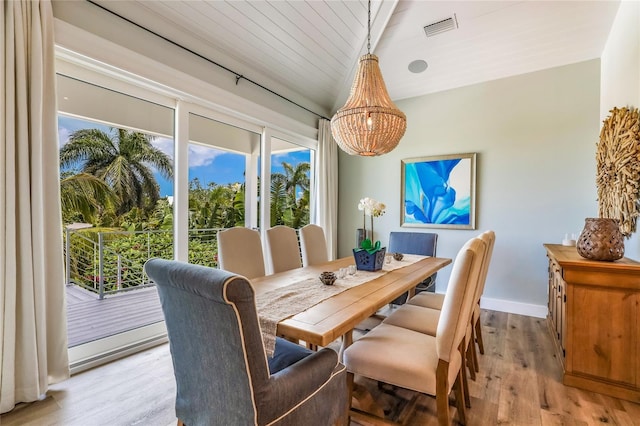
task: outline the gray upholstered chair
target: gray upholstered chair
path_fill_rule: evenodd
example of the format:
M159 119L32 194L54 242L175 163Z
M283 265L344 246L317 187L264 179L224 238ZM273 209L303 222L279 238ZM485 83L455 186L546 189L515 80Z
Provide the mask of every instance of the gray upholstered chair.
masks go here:
M427 256L436 256L437 243L438 233L408 232L391 232L390 235L387 253L396 253L411 254ZM416 293L427 291L433 292L435 288L435 282L437 274L433 274L416 287ZM390 303L396 305L405 304L408 294L405 293Z
M274 357L268 358L265 353L256 310L253 288L245 278L225 271L181 262L152 258L145 264L145 271L157 286L166 322L177 387L176 403L175 407L179 425L319 425L344 424L347 420L346 368L338 362L337 354L329 348L314 352L277 337Z
M454 389L460 423L465 424L465 409L463 385L463 353L464 339L473 307L475 286L480 274L482 261L484 254L484 244L479 238L473 238L466 243L459 252L454 263L436 332L433 336L384 322L356 341L344 351L344 362L348 370L349 389L353 389L354 376L359 375L436 397L438 421L439 425L450 425L449 394ZM366 423L381 424L379 419L373 419L369 414L353 409L351 414L358 419L362 418Z
M302 267L301 257L296 230L290 227L282 225L278 225L271 228L266 231L266 236L269 249L269 256L272 274Z
M313 224L308 224L300 229L299 233L300 237L300 245L302 256L303 266L307 266L325 263L329 261L326 239L324 231L320 226Z
M251 279L265 276L265 269L264 258L260 234L258 231L249 228L241 227L235 227L218 232L217 236L218 250L218 260L220 269L239 274Z

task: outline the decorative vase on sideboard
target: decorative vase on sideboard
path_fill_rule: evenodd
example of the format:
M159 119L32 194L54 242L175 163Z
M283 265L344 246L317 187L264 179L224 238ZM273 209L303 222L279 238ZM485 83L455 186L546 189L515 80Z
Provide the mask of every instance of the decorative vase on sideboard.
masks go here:
M585 226L576 243L576 248L579 255L590 260L611 261L621 259L624 255L624 237L619 228L617 220L606 218L585 218Z

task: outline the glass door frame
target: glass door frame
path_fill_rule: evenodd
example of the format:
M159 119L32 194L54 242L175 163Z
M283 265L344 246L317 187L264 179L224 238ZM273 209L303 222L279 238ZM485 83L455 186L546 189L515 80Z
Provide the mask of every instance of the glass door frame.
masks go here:
M282 128L274 127L258 119L252 121L246 120L246 114L227 114L221 111L222 107L202 99L197 103L184 100L185 94L106 64L56 46L56 71L67 76L171 108L174 112L174 259L188 261L188 174L189 114L192 113L261 134L260 146L255 146L247 160L247 170L256 170L259 155L263 158L260 171L261 193L260 211L258 216L258 201L257 176L248 177L247 185L251 180L251 189L248 193L250 206L245 217L245 226L252 227L258 226L264 235L270 224L270 212L269 203L271 172L271 138L278 138L311 149L311 188L316 188L313 184L316 153L318 142L314 139ZM79 372L167 341L166 328L162 322L68 349L72 374ZM313 216L314 197L312 192L310 208Z

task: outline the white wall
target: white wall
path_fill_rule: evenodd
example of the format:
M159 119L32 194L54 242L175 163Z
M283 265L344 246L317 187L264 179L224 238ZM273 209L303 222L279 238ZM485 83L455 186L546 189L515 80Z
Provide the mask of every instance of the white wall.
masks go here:
M376 238L387 244L389 231L400 230L400 159L424 156L477 152L477 230L434 230L439 234L438 255L453 258L466 240L487 229L496 230L496 245L484 295L492 308L535 315L545 315L548 277L544 243L560 243L565 233L582 231L585 217L593 217L597 212L595 177L595 149L599 131L599 105L600 60L590 61L400 101L396 104L407 116L407 131L397 149L386 155L374 158L351 157L341 152L339 159L340 186L338 219L339 227L339 256L348 256L355 243L355 229L362 226L362 217L356 206L360 198L368 196L388 204L387 213L375 221ZM451 267L438 274L437 290L442 292L446 287ZM407 231L434 231L420 228L402 228Z
M601 94L600 115L601 121L605 119L613 107L640 107L640 1L622 1L619 9L601 59ZM636 231L625 243L625 256L640 261L640 232ZM636 227L640 231L640 222Z

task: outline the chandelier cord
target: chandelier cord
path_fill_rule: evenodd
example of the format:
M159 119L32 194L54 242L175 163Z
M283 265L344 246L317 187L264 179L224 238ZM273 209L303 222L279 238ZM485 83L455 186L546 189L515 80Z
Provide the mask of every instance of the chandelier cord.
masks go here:
M343 107L339 109L332 118L331 123L332 135L339 147L349 155L374 156L383 155L395 149L406 130L406 115L395 106L388 93L380 70L378 57L371 53L371 0L368 0L367 39L367 54L360 56L358 69L355 74L349 97Z
M368 0L368 24L367 31L368 29L367 42L367 53L370 54L370 44L371 24L371 0Z

